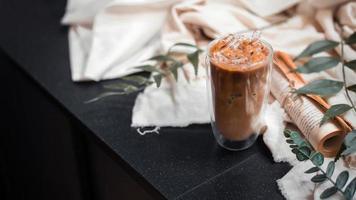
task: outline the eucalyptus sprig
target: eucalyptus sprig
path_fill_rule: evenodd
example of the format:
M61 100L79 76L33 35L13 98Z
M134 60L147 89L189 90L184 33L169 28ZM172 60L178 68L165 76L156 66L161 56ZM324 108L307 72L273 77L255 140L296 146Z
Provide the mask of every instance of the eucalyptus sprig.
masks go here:
M144 76L138 75L130 75L128 76L122 77L120 82L113 83L111 84L107 84L102 87L108 91L106 91L91 99L85 102L86 103L91 103L99 100L106 97L120 95L126 95L142 90L147 86L154 83Z
M347 39L339 42L335 41L327 40L322 40L314 42L307 46L307 48L300 53L295 59L296 60L306 57L309 57L317 53L325 51L329 51L340 45L341 49L341 54L340 58L334 57L320 57L312 58L307 62L303 65L298 67L295 71L302 73L309 73L320 72L337 66L341 61L342 65L343 81L338 81L326 79L319 80L313 81L301 88L300 88L294 92L304 94L313 94L323 96L330 96L336 94L344 88L346 94L351 106L347 107L344 112L333 116L330 116L335 112L329 112L327 117L332 118L345 112L353 108L356 113L356 108L353 101L349 95L349 91L356 92L356 85L347 86L346 78L345 67L348 67L356 72L356 60L352 60L347 62L343 59L344 55L344 45L351 45L356 43L356 32L351 34Z
M194 51L190 53L183 53L179 52L177 53L181 55L181 54L185 54L186 59L191 63L194 68L195 73L196 77L198 73L199 58L199 54L203 52L203 50L196 46L191 44L185 43L177 43L173 45L172 45L165 54L160 54L153 57L147 60L149 60L156 61L156 65L150 65L138 66L137 68L153 73L153 77L155 82L156 82L157 87L160 87L162 79L172 75L177 82L178 78L178 69L182 67L185 64L179 60L174 56L177 52L174 51L174 48L178 46L183 46L194 49Z
M302 58L309 57L321 52L332 50L339 45L341 49L341 53L340 57L317 57L309 59L304 65L298 67L295 71L301 73L309 74L310 73L320 72L334 67L341 63L342 65L342 81L338 81L327 79L315 80L298 89L292 91L299 94L311 94L325 97L334 95L344 89L347 98L350 104L340 104L332 105L325 113L320 122L320 126L337 116L340 116L352 109L356 114L356 107L354 101L351 97L350 92L356 92L356 85L347 86L346 73L345 71L347 67L356 72L356 60L345 61L344 56L344 46L356 44L356 31L346 39L341 41L323 40L317 41L312 43L297 56L293 60L297 60ZM341 155L347 155L353 152L356 152L356 140L349 141L347 146L345 140L341 150ZM353 136L354 130L347 134Z
M314 150L310 144L296 131L287 129L283 132L286 138L286 142L290 144L291 151L295 154L297 159L300 161L311 161L314 166L306 171L304 172L308 174L314 173L318 173L311 178L311 181L315 183L324 183L327 179L333 186L328 188L321 193L320 198L323 199L327 198L333 195L338 192L342 194L346 200L351 200L355 194L356 188L356 177L345 187L346 184L349 178L349 174L346 170L341 172L334 181L332 177L335 167L335 161L330 161L327 166L326 171L321 168L324 162L324 156L320 153ZM354 135L353 139L356 138Z
M89 103L94 102L106 97L110 96L121 95L125 95L140 91L149 85L156 83L156 87L160 87L163 78L166 78L172 75L177 82L178 78L178 71L185 63L178 58L185 57L187 61L191 63L194 68L195 75L197 76L198 72L199 59L199 55L204 51L197 46L192 44L184 43L176 43L170 47L166 53L157 55L152 57L147 60L150 61L155 61L155 64L153 65L148 64L135 67L138 70L147 72L153 77L153 81L145 76L141 75L129 75L121 78L117 83L107 84L103 86L106 91L100 94L94 98L87 101L84 103ZM193 51L189 53L185 53L177 52L173 49L178 46L182 46L193 49Z

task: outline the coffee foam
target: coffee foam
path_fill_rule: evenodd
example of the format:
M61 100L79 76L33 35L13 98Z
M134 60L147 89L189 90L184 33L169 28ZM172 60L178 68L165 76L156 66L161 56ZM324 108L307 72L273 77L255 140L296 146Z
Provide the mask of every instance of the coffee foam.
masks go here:
M262 65L267 59L269 55L270 51L268 47L259 39L259 35L255 34L251 36L241 35L234 35L232 34L218 40L211 46L210 51L210 58L212 62L222 68L229 70L248 70Z

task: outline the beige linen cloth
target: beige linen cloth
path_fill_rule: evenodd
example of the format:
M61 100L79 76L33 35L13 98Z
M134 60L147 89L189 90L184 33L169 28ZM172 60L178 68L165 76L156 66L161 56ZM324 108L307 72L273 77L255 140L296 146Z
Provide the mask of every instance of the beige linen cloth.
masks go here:
M79 81L92 80L96 81L121 77L138 71L134 67L140 64L145 60L154 55L159 46L159 34L162 26L165 21L169 6L177 1L171 0L112 0L98 1L72 0L68 2L67 11L61 22L70 25L69 36L70 55L72 76L72 81Z
M208 41L225 34L263 28L262 37L272 45L274 49L285 51L293 56L298 54L311 42L325 38L339 40L355 31L355 2L348 1L322 0L261 0L257 1L241 0L207 1L201 0L182 1L174 0L107 0L103 1L85 0L69 0L66 14L63 18L62 23L70 25L69 36L71 67L73 81L102 80L116 78L136 72L133 67L142 63L160 50L165 50L177 42L186 42L199 45L204 49ZM210 121L209 117L205 83L205 69L200 65L197 78L193 73L192 67L188 64L183 67L191 78L190 84L183 77L183 71L179 70L179 80L173 84L163 80L161 87L149 86L137 97L132 115L132 126L185 126L195 123L206 123ZM283 177L277 181L283 195L288 199L318 199L323 188L328 187L328 183L317 185L313 184L303 172L311 165L307 162L297 162L284 140L283 134L285 114L277 101L268 107L266 121L268 129L264 136L264 141L271 151L275 161L279 162L284 161L290 163L295 167ZM325 72L303 76L307 80L326 78L341 79L341 73L340 66ZM347 102L343 93L327 100L332 104ZM350 85L356 83L356 75L353 71L347 70L347 80ZM344 55L347 60L356 58L353 48L347 48ZM356 117L352 112L348 112L345 117L356 126ZM337 171L341 171L343 162L338 161ZM351 178L355 176L355 171L350 171ZM184 48L180 51L191 51ZM281 20L285 22L276 24Z

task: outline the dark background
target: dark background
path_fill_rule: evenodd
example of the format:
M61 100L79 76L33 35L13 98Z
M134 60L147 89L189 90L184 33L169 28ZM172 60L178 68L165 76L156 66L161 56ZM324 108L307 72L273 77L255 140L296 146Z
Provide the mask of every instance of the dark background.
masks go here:
M82 127L79 122L70 115L26 75L1 51L0 56L2 96L1 101L2 113L0 141L0 154L1 158L0 173L0 190L2 199L118 199L150 199L150 195L135 182L121 166L120 162L114 159L114 155L96 140L89 131Z
M34 57L42 59L51 59L36 52L36 43L42 41L28 40L32 34L42 34L43 41L48 33L45 26L39 32L36 25L41 26L41 22L28 16L37 15L41 12L49 14L48 19L42 18L46 23L53 23L53 19L57 19L54 25L59 28L54 30L65 36L68 28L60 25L60 18L64 15L66 0L55 0L47 1L43 0L25 1L0 0L1 36L2 45L0 49L1 122L0 145L0 199L134 199L151 199L151 196L162 197L150 188L150 195L139 184L145 181L129 172L133 169L123 169L124 163L115 157L114 153L104 145L86 128L76 119L39 84L18 64L3 51L7 45L18 52L23 57ZM27 34L26 44L16 40ZM64 58L59 55L58 59L68 59L68 54ZM60 48L67 50L67 44L62 44L66 48ZM12 24L9 30L7 24ZM14 38L12 41L7 38Z

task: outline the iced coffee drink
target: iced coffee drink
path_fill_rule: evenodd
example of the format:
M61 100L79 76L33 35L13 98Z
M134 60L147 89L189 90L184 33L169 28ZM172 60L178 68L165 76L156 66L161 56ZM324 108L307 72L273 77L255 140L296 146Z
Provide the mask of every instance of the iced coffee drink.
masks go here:
M214 134L219 144L226 148L234 150L244 149L253 144L259 133L264 125L263 121L264 117L264 108L266 104L269 91L269 80L271 67L272 51L271 47L265 42L255 37L243 35L230 35L213 41L209 46L207 60L209 81L208 82L209 95L211 106L211 115Z

